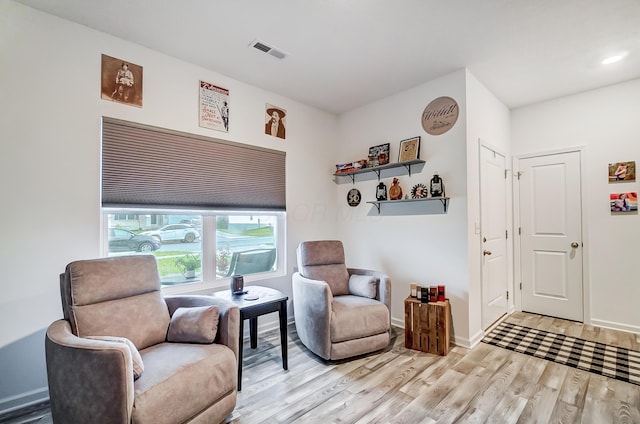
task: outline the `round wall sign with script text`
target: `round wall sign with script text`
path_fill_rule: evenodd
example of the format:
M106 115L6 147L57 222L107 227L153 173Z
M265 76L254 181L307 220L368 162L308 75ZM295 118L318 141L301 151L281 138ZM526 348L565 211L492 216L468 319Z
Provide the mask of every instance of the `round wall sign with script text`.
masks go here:
M431 135L439 135L445 133L451 129L457 121L459 113L459 109L456 101L449 97L439 97L430 102L425 109L422 115L422 125L425 131Z

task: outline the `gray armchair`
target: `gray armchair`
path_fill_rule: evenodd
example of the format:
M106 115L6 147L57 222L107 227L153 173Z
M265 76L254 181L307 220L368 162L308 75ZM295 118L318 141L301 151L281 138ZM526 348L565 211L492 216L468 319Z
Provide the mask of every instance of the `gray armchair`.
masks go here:
M162 296L155 256L141 255L71 262L60 277L60 284L64 319L53 322L47 330L45 345L51 410L54 423L220 423L234 410L236 403L239 309L223 299L205 296ZM168 342L168 338L194 337L187 334L192 330L201 332L213 342L194 339L194 343ZM179 333L177 323L174 336L171 328L179 317L186 317L186 332ZM139 373L142 366L143 372L134 380L134 372ZM204 310L207 315L199 315Z
M336 360L372 352L383 349L389 345L391 328L390 324L391 282L388 276L380 272L345 267L344 247L340 241L309 241L301 243L297 249L297 257L299 272L293 273L293 301L296 330L302 343L314 353L327 360Z

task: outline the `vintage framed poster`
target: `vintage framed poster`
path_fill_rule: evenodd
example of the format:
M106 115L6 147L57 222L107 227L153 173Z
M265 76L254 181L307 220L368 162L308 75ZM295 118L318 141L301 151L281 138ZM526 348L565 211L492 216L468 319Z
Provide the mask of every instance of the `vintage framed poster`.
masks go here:
M101 98L107 100L128 104L133 106L142 107L143 95L143 67L138 65L102 54L101 73Z
M286 117L287 113L285 109L267 103L265 107L266 122L265 123L265 134L284 139L286 138Z
M419 159L420 141L420 136L419 136L405 140L402 140L400 143L398 162L402 162L414 160Z
M199 126L205 128L226 132L229 130L229 90L200 80L199 85Z

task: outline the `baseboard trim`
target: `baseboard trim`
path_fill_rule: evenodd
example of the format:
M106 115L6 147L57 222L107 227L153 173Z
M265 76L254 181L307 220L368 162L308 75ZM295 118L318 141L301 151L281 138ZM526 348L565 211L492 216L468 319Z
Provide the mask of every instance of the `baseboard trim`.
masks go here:
M403 329L405 328L405 323L404 319L400 319L392 317L391 320L391 325Z
M640 327L631 325L614 322L603 320L593 319L592 317L591 321L591 325L605 328L615 330L623 331L636 334L640 334Z
M28 408L33 405L48 402L49 398L48 387L44 387L9 397L0 400L0 423L9 415L13 415L16 411Z
M484 336L484 334L481 330L469 338L464 338L456 336L454 341L456 345L466 348L471 349L480 343L480 342Z

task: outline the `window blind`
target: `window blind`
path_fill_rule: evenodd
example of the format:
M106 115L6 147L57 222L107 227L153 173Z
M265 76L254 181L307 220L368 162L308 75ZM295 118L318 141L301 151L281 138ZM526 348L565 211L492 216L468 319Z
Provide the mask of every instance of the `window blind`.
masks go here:
M232 142L103 117L102 132L102 206L109 207L197 208L229 210L286 210L285 152Z

